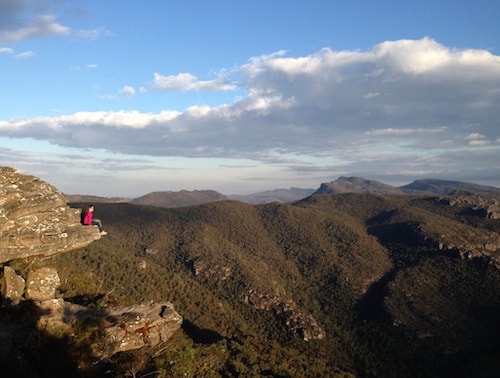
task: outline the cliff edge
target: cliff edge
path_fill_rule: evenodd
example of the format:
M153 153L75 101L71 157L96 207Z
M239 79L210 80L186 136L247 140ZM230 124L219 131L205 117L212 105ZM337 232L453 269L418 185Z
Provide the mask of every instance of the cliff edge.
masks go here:
M72 209L67 205L64 195L51 185L33 176L20 174L15 169L7 167L0 167L0 263L39 255L44 256L57 254L83 247L100 238L97 227L84 227L80 222L80 209Z
M0 365L4 376L49 376L83 374L83 361L74 361L66 351L86 349L85 358L92 366L117 353L146 347L151 348L169 339L181 326L183 319L174 309L172 303L149 303L102 309L91 308L70 303L59 297L57 290L61 282L56 269L48 267L35 268L29 264L27 270L15 270L16 260L40 256L51 256L83 247L101 238L97 227L83 226L80 222L80 210L69 207L63 194L52 186L33 176L20 174L14 169L0 166L0 340ZM59 343L60 350L48 356L44 354L48 344ZM59 370L70 365L71 371Z

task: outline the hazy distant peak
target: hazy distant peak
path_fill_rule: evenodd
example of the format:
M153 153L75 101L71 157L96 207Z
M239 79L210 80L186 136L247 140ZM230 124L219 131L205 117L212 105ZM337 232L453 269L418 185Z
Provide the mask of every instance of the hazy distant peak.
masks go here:
M495 187L481 185L473 183L457 181L428 178L416 180L409 184L399 187L405 191L418 191L436 194L446 195L456 191L480 192L500 194L500 189Z
M283 188L254 193L246 195L233 195L227 196L232 199L251 204L261 204L273 202L288 203L296 201L304 198L310 195L315 192L315 189L305 188L292 187L289 189L285 189Z
M131 203L141 205L147 205L170 208L199 205L228 199L225 195L213 190L196 190L192 191L182 190L177 192L165 191L153 192L132 200Z
M385 194L403 194L402 190L396 187L373 180L370 180L359 177L340 177L336 180L328 183L322 183L319 189L314 194L333 194L355 192L369 192Z

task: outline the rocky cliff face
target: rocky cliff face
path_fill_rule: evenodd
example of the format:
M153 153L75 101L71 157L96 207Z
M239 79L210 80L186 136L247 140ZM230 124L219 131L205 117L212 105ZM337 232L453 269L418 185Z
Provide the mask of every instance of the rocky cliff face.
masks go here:
M101 237L96 227L83 227L80 222L80 210L70 208L66 203L64 195L51 185L33 176L23 175L11 168L0 167L0 264L11 260L35 256L46 256L65 252L85 246Z
M106 358L119 352L146 347L152 347L167 340L182 325L182 318L174 309L171 303L149 303L99 310L66 302L57 296L60 279L56 270L48 267L30 269L26 272L19 272L9 265L12 260L23 259L38 256L48 256L66 252L83 247L99 239L101 235L96 227L83 226L80 222L80 210L69 208L63 195L52 186L32 176L20 174L11 168L0 167L0 289L1 293L0 322L0 367L16 360L29 376L39 376L30 371L29 356L25 355L25 350L37 350L40 335L60 337L62 332L69 345L81 343L85 337L78 333L83 324L92 324L88 347L91 359L97 360ZM87 325L85 331L88 337L89 330ZM19 366L13 365L14 371Z
M464 191L454 191L446 198L442 199L443 201L447 201L450 207L468 207L473 211L480 214L485 217L491 219L500 219L500 200L498 194L468 192Z

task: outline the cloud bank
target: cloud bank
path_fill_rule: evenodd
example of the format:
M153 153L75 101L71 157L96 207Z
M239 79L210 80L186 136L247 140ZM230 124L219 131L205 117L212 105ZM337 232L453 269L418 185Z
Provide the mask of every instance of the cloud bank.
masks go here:
M237 80L219 79L205 82L188 73L165 75L154 73L154 89L168 91L237 90L248 94L229 105L188 107L183 111L164 110L157 113L145 113L138 110L81 112L57 117L41 117L0 121L0 136L15 138L32 138L67 147L92 148L132 155L249 159L263 163L285 162L293 169L314 169L313 161L320 161L330 168L339 164L346 170L362 174L376 171L395 176L427 175L447 173L448 178L469 168L472 176L489 176L499 181L498 159L500 150L500 57L484 50L449 48L429 38L383 42L366 51L335 51L327 47L309 56L290 57L283 51L252 58L237 70ZM122 96L131 97L136 93L133 87L126 85L121 90ZM325 166L315 165L319 171Z

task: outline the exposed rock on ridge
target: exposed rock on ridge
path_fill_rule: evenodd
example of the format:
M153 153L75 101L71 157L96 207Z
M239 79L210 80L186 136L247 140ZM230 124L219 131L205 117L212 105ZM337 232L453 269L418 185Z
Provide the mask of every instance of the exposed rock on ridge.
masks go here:
M93 329L88 330L93 338L93 342L90 346L94 357L100 359L109 357L117 353L147 347L155 346L166 341L179 329L183 319L173 308L172 304L168 302L162 303L148 303L136 305L122 306L104 310L89 308L80 305L64 302L61 298L42 302L40 307L45 313L38 321L38 326L51 332L52 328L55 332L65 328L70 338L78 338L71 327L75 324L94 324Z
M257 309L271 311L275 314L280 316L284 323L291 331L293 333L299 334L304 341L317 340L322 340L326 334L312 314L308 314L300 311L293 300L284 300L278 296L267 294L263 294L254 289L249 289L242 297L242 299L245 303L253 305Z
M463 207L470 207L473 211L481 213L487 218L492 219L500 219L500 199L498 195L479 193L474 193L459 191L455 191L447 198L442 200L447 201L450 206Z
M88 245L101 237L96 227L83 227L80 222L80 210L68 207L64 195L51 185L33 176L19 174L15 169L0 166L0 263L15 259L39 255L46 256L65 252Z
M22 275L13 268L2 263L34 256L50 256L86 246L101 237L97 227L82 226L80 222L80 210L69 208L63 195L52 186L32 176L19 174L12 168L0 167L0 268L1 307L0 312L0 367L5 361L16 360L20 365L29 366L29 359L24 352L38 347L36 339L42 334L60 336L62 331L69 345L81 343L85 335L78 335L84 324L95 324L88 339L93 359L103 359L119 352L146 347L151 347L167 340L182 325L182 318L174 309L171 303L150 303L103 309L90 308L66 302L57 296L57 290L61 282L56 269L47 267L29 270Z
M291 299L286 299L276 295L262 293L255 289L251 288L246 288L240 297L243 303L253 306L255 309L269 311L277 315L291 332L299 335L304 341L317 340L322 340L325 336L325 332L319 324L312 314L306 313L300 310L296 303ZM226 281L232 274L230 266L223 266L202 260L196 261L187 261L187 265L192 267L193 271L196 276L201 276L216 281Z

